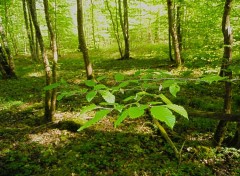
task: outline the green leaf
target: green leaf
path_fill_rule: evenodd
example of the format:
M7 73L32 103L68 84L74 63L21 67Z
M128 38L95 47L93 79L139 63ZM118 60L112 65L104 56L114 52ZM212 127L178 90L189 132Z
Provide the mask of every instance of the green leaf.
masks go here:
M129 113L128 114L128 110L126 110L121 113L121 114L115 122L114 124L115 128L124 120L127 118Z
M102 84L98 84L94 86L94 90L97 90L106 89L108 88L104 85Z
M176 97L176 94L180 91L180 87L176 84L172 84L169 88L170 93L175 97Z
M96 96L97 92L95 91L92 91L88 92L86 96L86 100L89 102L91 102L94 97Z
M184 107L174 104L166 104L168 105L163 105L166 107L174 111L187 119L188 119L188 114L186 110L185 111Z
M163 88L167 88L176 83L176 80L165 80L164 82L163 80L162 86Z
M130 96L126 98L122 101L126 102L132 100L136 98L136 96Z
M125 77L124 76L123 74L119 73L117 73L117 75L116 73L114 77L116 82L118 82L123 81Z
M115 103L115 96L113 94L106 90L100 90L99 92L107 103Z
M84 129L89 127L98 122L103 118L106 116L108 116L106 115L112 111L109 110L100 110L102 111L97 111L93 119L92 119L85 123L82 127L78 129L78 131L82 131Z
M85 82L85 86L86 85L89 87L94 87L96 84L97 83L92 80L86 80Z
M45 91L54 89L60 86L62 84L58 83L53 83L55 84L51 84L49 85L44 87L44 89Z
M127 81L123 81L125 82L121 82L118 86L118 88L122 88L128 86L129 84L129 82Z
M165 104L172 104L172 103L165 95L161 94L159 96Z
M218 75L209 75L207 76L206 76L200 79L202 81L206 82L210 84L213 82L218 82L218 81L226 79L226 77L222 77Z
M150 109L150 111L151 113L154 118L159 120L165 123L166 123L166 125L172 129L173 129L174 126L176 121L176 118L169 109L163 106L155 106Z
M124 105L119 104L115 104L114 107L114 109L121 113L124 107Z
M130 118L136 118L141 117L144 113L145 112L143 108L139 107L130 107L128 110Z
M106 77L106 76L101 76L99 77L95 80L100 81L107 78Z
M94 104L91 104L91 105L84 107L81 111L81 115L93 110L97 108L98 107Z

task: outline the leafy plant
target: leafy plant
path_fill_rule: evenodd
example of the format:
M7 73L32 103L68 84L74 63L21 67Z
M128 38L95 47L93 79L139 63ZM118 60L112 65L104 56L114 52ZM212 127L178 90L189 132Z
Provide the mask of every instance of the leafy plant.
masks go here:
M166 80L161 83L160 78L165 76L166 73L149 70L145 73L138 71L134 74L134 79L129 80L125 80L125 75L118 73L114 75L114 84L111 88L99 82L93 80L89 80L85 81L85 85L89 87L89 88L86 94L86 100L91 104L85 107L84 108L81 113L82 115L90 111L96 110L95 116L82 126L80 127L78 131L82 131L82 130L91 126L95 124L112 112L115 112L119 115L114 123L115 127L119 126L126 118L134 119L142 117L147 113L155 120L153 121L164 135L163 135L170 144L174 149L177 157L179 157L179 153L175 146L171 140L168 136L164 128L158 121L165 123L172 130L176 122L176 113L188 120L188 115L185 109L181 106L174 104L162 93L162 89L168 88L171 94L176 97L178 92L180 91L180 87L176 81L172 81ZM98 105L91 103L96 97L102 97L102 102ZM121 95L124 96L116 99L117 95ZM130 92L126 98L127 93L125 92ZM106 78L101 79L96 80L102 80Z

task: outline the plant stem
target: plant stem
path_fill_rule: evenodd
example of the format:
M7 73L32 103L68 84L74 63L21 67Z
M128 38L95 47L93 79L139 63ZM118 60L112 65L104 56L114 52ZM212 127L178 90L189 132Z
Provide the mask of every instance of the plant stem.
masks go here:
M180 159L180 154L178 150L175 145L170 138L167 133L163 126L160 124L158 120L154 119L153 120L154 124L156 124L161 133L164 138L168 143L174 151L175 155L177 159Z

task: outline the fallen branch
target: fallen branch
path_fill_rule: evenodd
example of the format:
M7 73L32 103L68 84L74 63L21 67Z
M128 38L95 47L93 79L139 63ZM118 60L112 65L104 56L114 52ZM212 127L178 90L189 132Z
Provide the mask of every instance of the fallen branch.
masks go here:
M199 117L213 119L218 120L229 121L236 122L240 122L240 113L236 114L226 114L219 112L208 112L196 110L187 110L190 118L197 118Z

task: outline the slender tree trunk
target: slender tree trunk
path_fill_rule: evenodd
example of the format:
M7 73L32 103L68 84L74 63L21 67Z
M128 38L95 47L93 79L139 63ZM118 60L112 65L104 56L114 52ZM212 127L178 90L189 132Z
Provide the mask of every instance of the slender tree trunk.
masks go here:
M178 67L180 67L182 63L180 50L179 45L179 40L178 38L176 24L174 19L173 10L174 8L172 0L167 0L168 10L168 18L170 31L172 39L174 49L175 61Z
M124 32L125 30L124 34L125 32L124 38L125 46L125 50L124 59L130 59L130 52L129 37L129 28L128 13L128 4L127 0L123 0L124 14Z
M53 84L57 82L57 69L58 55L58 51L56 37L55 33L54 33L50 18L49 11L49 9L48 0L43 0L44 6L45 16L48 29L49 33L50 33L51 43L53 57L52 72L52 82ZM56 108L57 93L57 89L55 88L53 89L52 90L51 101L51 105L50 109L51 113L51 120L53 120Z
M79 45L81 52L82 50L83 58L85 63L85 67L87 78L88 79L92 79L93 77L93 70L92 65L89 58L88 50L86 44L84 32L83 25L83 9L82 0L77 0L77 15L78 29L78 33Z
M230 23L230 15L232 3L232 0L226 0L225 3L224 11L222 19L222 31L224 38L224 46L223 61L222 63L220 75L223 76L228 76L230 80L231 78L232 80L232 73L231 71L227 71L228 66L231 64L232 60L232 48L233 38L232 31ZM231 114L232 91L232 86L231 82L225 82L225 89L224 108L224 113L227 114ZM224 139L226 131L227 131L227 125L228 123L224 121L220 121L215 132L214 139L215 145L220 146Z
M128 12L128 4L127 0L123 0L123 15L122 12L122 7L121 3L122 4L121 0L118 0L119 7L118 9L119 11L120 23L122 30L124 40L125 50L123 58L120 59L130 59L130 53L129 36L129 29Z
M91 23L92 27L92 33L93 41L94 49L96 49L96 41L95 30L94 15L94 5L93 0L91 0L91 21L92 25Z
M176 16L177 24L177 33L179 44L179 48L181 54L182 51L182 34L181 27L182 23L181 25L182 17L182 9L181 4L178 4L177 7L177 18Z
M11 54L10 50L8 46L8 44L5 33L2 23L0 22L0 41L1 41L0 46L0 58L1 72L4 79L13 78L17 78L16 74L15 73L13 58ZM1 22L2 21L1 18L0 16L0 20Z
M122 49L121 42L118 29L118 23L117 19L115 24L113 16L111 9L110 9L108 0L105 1L107 9L109 12L112 24L115 37L117 41L119 51L120 55L120 59L121 58L123 57L123 53ZM117 4L116 0L115 3Z
M22 0L23 9L24 15L25 25L26 29L29 42L29 46L32 60L36 61L37 59L35 47L34 44L35 46L33 39L31 35L31 32L29 26L29 20L31 23L30 19L28 19L27 9L26 0Z
M35 28L36 34L37 39L39 44L42 56L44 66L45 70L45 74L46 84L47 86L51 84L51 70L48 58L44 44L43 38L42 35L37 19L36 8L36 4L35 0L27 0L31 14L32 20ZM45 110L45 120L48 121L52 121L51 104L51 92L50 90L46 90L45 93L45 106L44 104Z
M171 35L170 24L169 22L168 36L168 43L169 51L169 55L170 61L174 61L173 57L172 56L172 44Z

